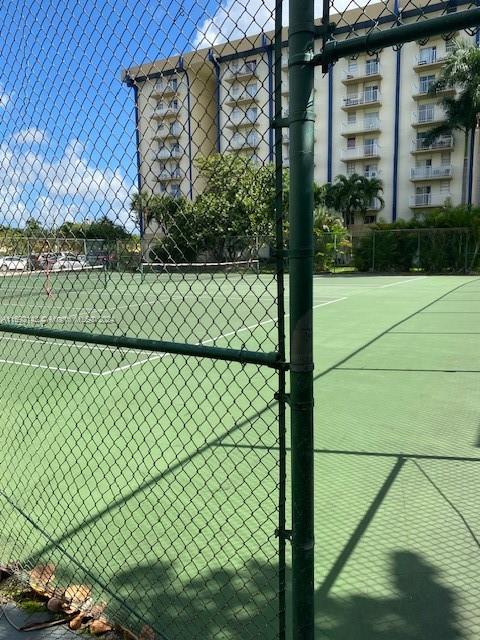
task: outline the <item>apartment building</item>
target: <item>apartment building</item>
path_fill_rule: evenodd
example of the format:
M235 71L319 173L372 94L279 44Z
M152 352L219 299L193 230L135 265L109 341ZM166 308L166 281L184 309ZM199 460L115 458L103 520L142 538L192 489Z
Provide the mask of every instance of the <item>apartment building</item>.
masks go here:
M446 120L440 103L441 93L433 96L428 92L457 39L478 43L478 36L456 33L422 42L409 43L397 50L391 48L338 61L325 75L319 66L315 72L315 179L320 184L333 181L338 174L356 174L382 179L384 206L374 199L366 216L358 214L348 223L356 225L368 224L380 219L390 222L438 207L448 201L455 205L472 199L473 158L465 158L465 136L456 130L428 144L425 135L435 125ZM162 80L154 80L152 74L143 68L143 77L128 70L138 94L140 167L141 182L155 193L167 192L192 197L203 188L195 172L195 153L236 153L258 163L272 162L274 158L273 130L270 125L274 114L274 59L270 33L248 38L190 54L176 62L170 59L153 63L156 67L164 66ZM288 118L288 48L285 40L282 58L282 116ZM372 25L358 8L343 15L343 24L356 23L356 33L361 34ZM190 88L190 107L185 110L185 69L193 76L202 74L195 96ZM288 168L289 158L288 130L283 130L283 162ZM418 8L402 13L403 22L418 19ZM337 32L339 38L351 36L351 29L343 25ZM145 152L158 159L156 167L145 161ZM383 7L381 3L367 8L371 13ZM443 2L438 8L439 16L445 9ZM195 150L187 153L189 143ZM387 16L383 28L389 28ZM455 5L461 9L461 0Z

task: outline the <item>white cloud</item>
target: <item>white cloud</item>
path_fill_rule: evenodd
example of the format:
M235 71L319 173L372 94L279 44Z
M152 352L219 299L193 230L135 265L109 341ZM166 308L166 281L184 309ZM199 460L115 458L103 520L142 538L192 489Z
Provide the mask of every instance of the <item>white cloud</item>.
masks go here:
M229 40L251 36L274 29L274 14L275 0L225 0L218 8L214 15L204 21L198 29L193 43L195 47L211 47ZM340 13L347 9L356 9L379 2L381 0L335 0L331 1L330 14ZM288 0L283 0L283 23L286 27L289 22L289 5ZM322 3L315 0L315 19L322 16Z
M0 85L0 109L6 109L11 99L11 95L10 95L4 91L2 87Z
M31 144L38 144L47 143L49 140L49 138L45 131L33 127L14 133L11 137L11 141L18 144L22 145Z
M30 149L24 153L16 152L15 145L27 140L37 143L46 140L43 132L36 130L19 131L11 137L9 143L0 143L0 224L22 224L28 217L33 216L41 223L50 225L59 224L67 220L92 219L101 215L107 215L113 220L133 229L134 225L130 210L130 201L134 188L118 170L104 169L94 165L86 158L83 146L76 140L72 140L67 146L61 158L57 160L50 160L45 157L41 145L35 152Z

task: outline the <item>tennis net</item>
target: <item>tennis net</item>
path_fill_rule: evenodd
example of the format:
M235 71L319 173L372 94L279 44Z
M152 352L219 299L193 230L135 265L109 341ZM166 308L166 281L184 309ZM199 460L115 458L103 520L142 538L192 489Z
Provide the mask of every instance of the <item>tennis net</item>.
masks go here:
M141 264L141 272L143 277L149 276L158 277L164 276L169 279L172 278L187 278L198 279L204 277L210 278L216 276L240 276L259 273L259 259L250 260L222 262L170 263L149 263L145 262Z
M14 300L18 298L31 298L61 296L67 296L71 293L75 293L102 288L106 286L107 273L103 265L57 270L18 271L0 272L0 300Z

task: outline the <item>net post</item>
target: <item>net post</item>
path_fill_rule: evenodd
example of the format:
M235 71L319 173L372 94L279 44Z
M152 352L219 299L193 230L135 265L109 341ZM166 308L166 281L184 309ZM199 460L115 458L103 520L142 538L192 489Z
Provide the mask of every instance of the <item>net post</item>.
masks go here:
M314 498L313 465L313 349L312 326L313 288L313 244L314 120L313 99L314 67L312 62L314 51L314 11L313 0L290 0L289 55L289 86L290 104L289 123L290 145L290 192L289 196L290 232L289 262L290 268L290 390L291 426L292 564L292 619L294 640L314 640Z

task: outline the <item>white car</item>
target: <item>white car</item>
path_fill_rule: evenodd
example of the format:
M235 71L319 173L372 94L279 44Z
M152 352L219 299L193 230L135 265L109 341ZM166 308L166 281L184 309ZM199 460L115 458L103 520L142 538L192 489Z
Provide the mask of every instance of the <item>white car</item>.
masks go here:
M23 258L19 256L10 256L6 257L0 257L0 271L4 272L15 271L26 271L28 268L28 262L27 258Z
M51 271L74 270L80 270L85 268L86 264L83 260L77 258L69 257L59 257L51 267Z

